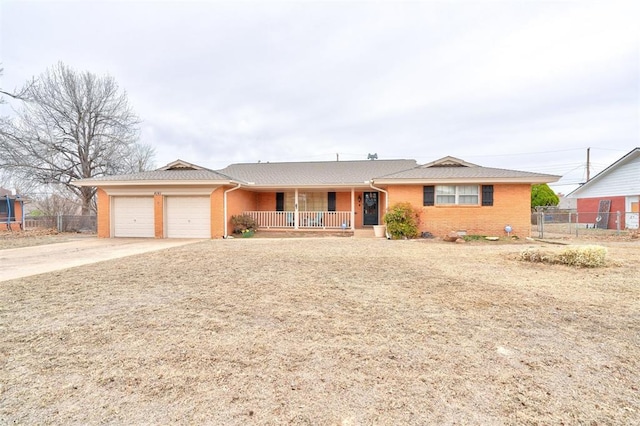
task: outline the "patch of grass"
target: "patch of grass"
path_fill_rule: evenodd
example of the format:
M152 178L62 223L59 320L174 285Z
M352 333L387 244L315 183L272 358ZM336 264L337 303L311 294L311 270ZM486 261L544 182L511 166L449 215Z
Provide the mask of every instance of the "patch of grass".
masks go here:
M462 238L466 241L468 242L477 241L484 241L486 237L485 235L464 235Z

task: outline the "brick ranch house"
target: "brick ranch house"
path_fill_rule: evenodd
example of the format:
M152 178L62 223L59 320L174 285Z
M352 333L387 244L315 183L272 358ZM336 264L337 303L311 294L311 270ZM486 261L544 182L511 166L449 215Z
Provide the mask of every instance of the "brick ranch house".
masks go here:
M98 237L212 238L225 237L232 233L230 220L233 215L248 214L257 220L260 230L345 230L366 229L382 223L386 210L395 203L408 202L420 212L420 230L440 235L453 231L464 231L468 234L489 235L505 235L505 225L511 226L513 235L530 236L530 185L557 181L559 176L478 166L453 157L446 157L423 165L418 165L415 160L381 160L233 164L221 170L213 170L178 160L154 171L125 175L76 180L74 185L97 187Z

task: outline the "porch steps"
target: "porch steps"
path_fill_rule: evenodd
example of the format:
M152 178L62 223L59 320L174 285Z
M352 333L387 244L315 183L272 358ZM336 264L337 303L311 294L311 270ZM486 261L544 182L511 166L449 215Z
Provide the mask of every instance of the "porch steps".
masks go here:
M375 238L374 232L372 228L367 228L369 229L355 229L353 233L353 237L356 238Z

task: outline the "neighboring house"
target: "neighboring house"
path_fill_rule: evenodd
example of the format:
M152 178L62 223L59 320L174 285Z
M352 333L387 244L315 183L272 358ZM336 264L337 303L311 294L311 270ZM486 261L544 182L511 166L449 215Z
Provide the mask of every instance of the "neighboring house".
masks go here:
M559 176L483 167L450 157L419 166L415 160L381 160L234 164L216 171L178 160L158 170L134 174L78 180L75 185L97 187L98 233L100 237L210 238L229 236L231 232L230 217L244 213L254 217L262 230L351 230L369 228L382 223L386 210L395 203L410 202L420 213L420 230L439 235L453 231L485 235L504 235L507 224L513 229L513 235L530 236L530 193L532 184L558 181Z
M24 222L24 203L22 199L19 195L15 195L9 190L0 187L0 229L17 230L22 229L22 225Z
M590 224L605 229L617 229L617 212L621 213L620 229L639 229L640 175L640 147L634 149L612 164L575 190L568 194L567 197L577 199L578 222Z

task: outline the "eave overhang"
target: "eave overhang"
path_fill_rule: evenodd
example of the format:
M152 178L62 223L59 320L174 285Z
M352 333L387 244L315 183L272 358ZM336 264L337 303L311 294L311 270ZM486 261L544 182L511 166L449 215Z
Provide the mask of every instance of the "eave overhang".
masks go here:
M370 188L368 181L367 183L343 183L311 184L264 184L260 185L256 184L252 185L246 185L245 188L256 190L268 190L272 191L277 190L288 189L292 190L297 189L324 190L340 188L346 190L351 189L359 189Z
M70 182L75 186L82 187L137 187L160 186L215 186L236 184L241 183L230 180L144 180L122 181L112 180L114 181L100 180L94 180L86 179L81 181L74 181ZM248 185L242 182L243 186Z
M415 178L409 179L376 179L372 182L378 185L420 185L443 184L464 184L468 183L473 184L532 184L551 183L559 180L561 176L541 176L539 177L523 177L501 178L480 177L472 178L453 177L449 178L441 178L419 179Z

